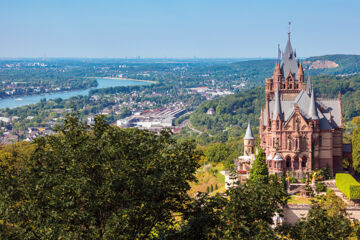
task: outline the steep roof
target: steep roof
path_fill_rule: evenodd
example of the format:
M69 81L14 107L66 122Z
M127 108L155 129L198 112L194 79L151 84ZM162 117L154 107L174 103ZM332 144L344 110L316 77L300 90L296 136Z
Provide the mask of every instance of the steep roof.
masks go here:
M282 55L281 67L282 71L284 77L287 77L291 72L294 77L297 74L298 70L298 65L296 59L296 52L293 50L290 39L290 34L285 49L285 50Z
M312 89L311 84L311 79L309 74L308 79L306 85L306 92L307 94L311 94L311 87Z
M338 99L324 99L318 100L314 99L315 101L315 105L316 113L319 119L320 125L320 129L324 130L328 130L341 127L341 112L340 103ZM299 111L303 117L307 120L311 120L311 115L309 115L309 107L311 102L311 98L305 91L301 91L298 95L294 100L280 100L283 113L284 122L286 122L290 119L293 114L295 110L295 105L299 106ZM269 106L270 116L275 110L275 100L269 101ZM266 111L263 111L263 122L264 126L267 126L267 116ZM321 106L321 111L319 110Z
M310 105L308 114L312 121L313 120L318 120L319 118L317 111L315 99L314 88L312 88L311 94Z
M247 140L251 140L255 139L252 132L250 121L249 120L246 132L244 139Z

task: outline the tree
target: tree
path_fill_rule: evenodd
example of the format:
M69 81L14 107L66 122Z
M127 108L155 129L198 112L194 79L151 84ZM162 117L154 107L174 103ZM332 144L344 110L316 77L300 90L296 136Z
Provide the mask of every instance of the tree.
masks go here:
M278 178L272 176L267 184L252 182L248 185L240 185L233 188L223 195L217 194L211 197L206 194L200 194L187 206L187 210L184 213L179 232L173 235L171 239L224 239L228 240L237 239L278 239L278 232L272 227L274 215L282 216L282 208L286 203L288 197L281 184Z
M247 185L240 185L230 190L228 194L230 199L224 210L225 221L227 224L225 227L225 239L278 239L277 234L272 227L273 221L273 217L276 215L282 216L282 207L286 204L288 197L281 184L280 180L275 176L270 179L269 183L264 183L255 181L251 182Z
M216 143L210 145L205 152L205 155L209 161L217 163L226 161L229 157L230 155L230 151L228 147L224 144L220 143Z
M249 180L255 182L263 183L267 183L269 178L269 174L268 169L266 162L265 153L262 151L264 150L260 150L254 161L250 170L250 175Z
M352 143L352 159L354 170L360 173L360 117L357 118L353 118L355 119L353 121L355 125L356 123L356 127L353 132Z
M10 237L18 239L146 239L156 232L158 227L171 225L174 213L182 212L189 199L187 192L190 188L189 182L194 181L200 155L192 142L176 143L169 132L165 131L158 135L138 129L122 129L105 124L103 117L97 117L92 128L79 122L78 117L70 116L65 120L64 126L58 129L56 135L37 138L34 142L35 149L29 159L16 168L12 168L2 165L0 171L0 210L1 228L4 238Z
M351 221L346 214L346 205L332 190L325 195L321 197L318 201L314 201L310 209L306 218L303 218L293 226L287 225L282 226L282 233L291 237L291 239L298 240L306 239L315 240L329 239L337 240L348 239L354 232Z

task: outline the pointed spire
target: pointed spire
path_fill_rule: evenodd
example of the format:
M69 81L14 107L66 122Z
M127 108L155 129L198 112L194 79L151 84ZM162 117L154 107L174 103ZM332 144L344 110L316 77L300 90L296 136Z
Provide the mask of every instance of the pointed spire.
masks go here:
M276 120L278 115L280 115L280 119L282 120L282 111L281 106L280 95L278 87L278 85L276 86L275 99L275 104L273 114L273 120Z
M298 69L297 78L300 82L304 82L304 73L302 64L300 61Z
M315 99L314 89L312 87L311 92L310 106L308 114L312 121L313 120L318 120L319 118L317 111Z
M311 93L311 87L312 89L310 74L309 72L307 81L306 86L306 92L309 96Z
M251 140L255 139L252 132L250 121L249 120L246 132L244 139L247 140Z
M304 75L303 66L302 68L302 64L300 61L298 72L299 77L300 75Z
M281 75L281 72L280 65L277 61L274 71L274 75Z

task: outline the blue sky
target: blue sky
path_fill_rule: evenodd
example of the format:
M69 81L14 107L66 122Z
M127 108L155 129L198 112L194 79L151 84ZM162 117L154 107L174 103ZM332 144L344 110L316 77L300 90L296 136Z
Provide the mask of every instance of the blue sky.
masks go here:
M292 21L292 42L300 57L339 53L360 54L360 0L304 0L300 1L238 0L117 0L22 0L0 0L0 57L152 57L175 57L180 58L195 57L230 57L234 58L247 57L276 57L278 42L283 49L287 39L287 22Z

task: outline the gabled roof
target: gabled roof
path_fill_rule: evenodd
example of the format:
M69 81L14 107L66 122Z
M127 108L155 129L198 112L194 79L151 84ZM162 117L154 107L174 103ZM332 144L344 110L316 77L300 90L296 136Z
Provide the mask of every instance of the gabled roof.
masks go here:
M255 139L252 132L251 127L250 121L249 120L246 132L244 139L247 140L251 140Z

